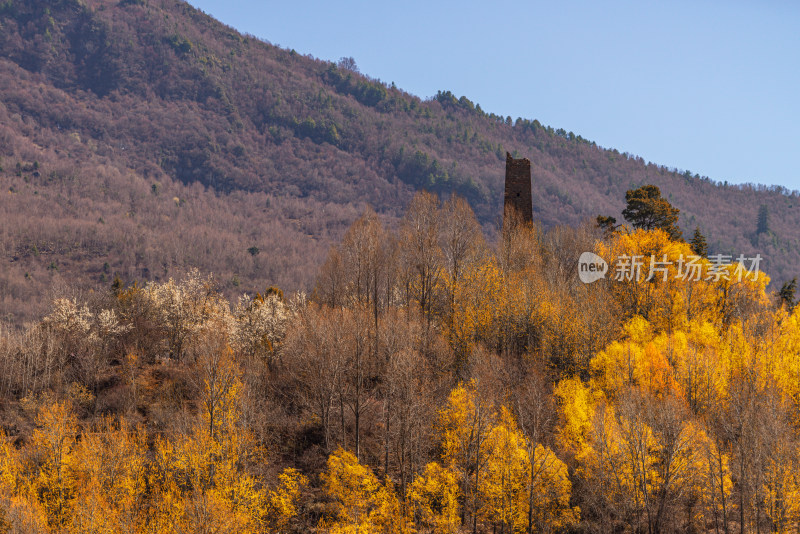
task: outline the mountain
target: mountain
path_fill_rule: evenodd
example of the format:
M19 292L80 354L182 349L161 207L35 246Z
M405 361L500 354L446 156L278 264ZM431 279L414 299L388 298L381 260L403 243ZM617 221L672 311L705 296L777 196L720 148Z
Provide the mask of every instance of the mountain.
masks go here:
M52 292L86 292L119 276L124 282L162 280L195 267L212 272L228 295L276 285L286 289L309 288L328 248L368 204L392 225L416 190L423 188L447 195L454 192L467 198L490 236L495 234L501 208L505 151L532 159L534 216L544 225L575 224L602 213L620 218L626 189L654 183L681 212L680 224L686 237L698 226L707 237L711 253L763 255L765 268L778 284L796 275L800 252L800 197L782 188L723 183L650 163L532 120L495 116L468 99L443 91L427 101L359 73L352 61L333 64L239 33L185 3L173 0L6 0L0 4L0 255L0 319L17 324L38 315Z

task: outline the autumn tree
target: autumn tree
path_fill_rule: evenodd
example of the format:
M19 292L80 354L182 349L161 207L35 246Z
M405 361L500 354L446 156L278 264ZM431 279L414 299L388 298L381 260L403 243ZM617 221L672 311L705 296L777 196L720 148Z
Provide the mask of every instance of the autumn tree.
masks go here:
M374 385L373 377L377 371L379 363L371 346L370 329L372 325L369 310L359 307L342 316L342 336L338 350L342 351L344 358L344 365L338 392L341 407L346 406L349 410L353 420L354 446L356 457L360 459L362 448L362 420L363 416L369 408ZM344 420L342 426L344 433Z
M521 532L527 526L529 497L528 483L530 476L531 464L526 448L525 438L519 430L511 413L507 408L501 407L497 424L492 427L482 445L486 459L485 473L479 480L478 490L480 494L482 503L480 514L489 522L501 525L501 532Z
M134 428L123 418L116 420L110 417L102 420L91 431L84 434L76 451L76 456L80 466L76 473L78 490L71 522L71 532L108 532L117 531L136 532L146 527L147 522L148 446L146 433L143 427Z
M442 251L444 268L447 274L446 283L448 290L448 304L451 311L455 305L455 289L464 275L466 269L479 261L479 255L483 253L484 243L480 226L466 200L453 194L443 205L441 211L440 247ZM450 318L453 312L449 311Z
M333 435L336 417L335 402L339 402L341 418L340 445L346 446L346 437L343 412L343 399L336 393L341 391L340 385L344 379L345 362L343 352L339 350L339 344L343 334L340 328L342 315L348 313L337 309L330 309L312 304L302 310L288 329L282 350L284 362L288 369L294 385L293 391L298 403L311 413L321 427L325 451L332 451Z
M534 447L533 454L528 454L531 458L531 473L529 487L529 493L532 498L529 503L527 530L528 534L535 532L551 532L565 530L574 526L580 518L580 508L572 506L571 501L573 489L566 463L557 457L554 451L548 447L539 444Z
M342 272L345 277L343 281L345 294L353 302L363 305L369 305L375 319L385 300L386 271L387 241L387 235L375 212L368 208L349 228L338 248L342 264Z
M546 376L541 370L535 368L530 370L518 386L515 395L515 409L520 429L526 437L526 449L530 465L530 475L527 482L528 490L528 500L527 533L544 532L564 527L577 517L577 511L570 508L571 483L569 479L566 466L544 442L552 440L557 421L555 401Z
M42 534L49 533L48 517L44 508L40 503L34 490L35 486L31 485L31 475L35 476L35 472L26 472L23 455L14 445L12 439L8 437L4 431L0 430L0 524L3 532L14 533L29 533Z
M69 523L73 513L77 487L76 474L77 470L76 445L78 434L78 421L69 404L56 402L49 406L42 407L36 418L37 427L32 434L30 464L26 467L29 472L31 488L37 496L51 528L58 529L66 527Z
M327 521L324 517L320 525L332 533L347 533L352 532L375 533L383 532L403 534L409 531L400 509L399 501L389 480L382 484L367 466L362 465L352 453L339 449L328 457L326 470L322 477L327 494L335 503L335 515Z
M432 318L435 301L435 290L442 277L442 251L439 245L439 237L441 216L438 197L432 193L420 192L415 195L410 204L401 224L399 247L400 261L403 267L402 278L407 296L407 300L412 299L419 307L429 325Z
M411 515L415 525L422 529L447 534L455 534L458 530L461 523L459 500L460 495L458 480L456 473L443 467L438 462L430 462L414 479L410 486L406 497L411 509Z
M197 350L197 374L194 379L197 387L201 392L200 401L201 412L209 437L213 440L217 431L221 428L229 429L234 422L228 419L229 415L238 411L234 406L240 393L242 384L232 350L228 344L226 338L220 336L215 329L204 334L203 339Z
M399 473L399 491L401 495L405 494L412 475L426 460L425 453L429 446L432 420L436 417L437 405L442 396L443 384L447 381L449 369L437 369L434 360L428 358L422 348L423 326L418 318L409 320L400 310L389 310L381 319L379 356L380 374L382 382L379 393L383 403L384 461L384 473L388 475L393 465Z
M487 449L485 443L488 437L496 416L495 408L476 393L476 384L473 382L466 385L460 384L451 391L445 406L440 412L438 425L441 441L443 464L457 474L464 503L462 509L462 524L469 517L472 523L472 531L476 532L480 512L483 503L480 490L487 460Z
M265 523L271 531L276 533L285 532L293 520L299 515L299 503L302 491L308 484L308 478L293 468L286 468L281 473L277 484L274 489L270 490L266 498L267 502L265 516Z
M334 308L345 304L348 298L347 293L347 286L345 268L343 264L342 257L337 247L332 247L329 252L317 275L316 282L312 296L314 300Z
M373 350L372 321L370 310L363 307L331 309L312 305L299 313L297 322L287 333L283 353L291 375L295 378L299 395L318 418L323 430L326 446L330 445L332 433L332 422L338 420L340 443L342 447L347 446L349 421L353 422L353 446L357 456L361 454L362 418L372 405L372 396L377 385L374 379L381 366Z

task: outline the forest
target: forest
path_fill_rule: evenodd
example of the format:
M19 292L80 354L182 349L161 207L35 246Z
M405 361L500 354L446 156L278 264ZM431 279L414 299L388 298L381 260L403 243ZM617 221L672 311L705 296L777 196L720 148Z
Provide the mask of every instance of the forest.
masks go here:
M116 275L126 283L180 279L194 267L214 274L219 290L229 301L274 285L289 291L310 290L327 253L369 204L386 227L395 232L414 193L422 189L447 196L453 191L468 200L489 240L496 238L500 221L505 151L532 160L534 214L546 230L564 224L576 226L600 214L619 218L625 191L644 184L657 184L670 201L681 208L681 226L702 229L712 253L762 253L765 269L779 285L797 276L800 262L800 214L797 194L778 187L727 184L724 179L648 161L617 148L605 148L563 127L544 125L534 118L499 116L467 98L443 89L434 95L413 96L393 82L377 80L360 71L354 58L327 62L234 30L180 0L4 0L0 2L0 255L0 321L19 326L46 314L51 288L67 286L83 292L106 290ZM753 181L769 182L769 176L753 176Z
M389 228L367 208L328 252L309 294L271 287L228 301L214 277L194 271L179 279L126 284L117 278L106 291L55 295L47 313L24 328L7 328L0 333L0 533L132 532L529 533L799 532L800 526L800 314L791 288L769 293L764 272L737 278L731 270L695 280L677 277L678 258L692 256L701 239L688 243L645 224L556 226L546 229L508 217L497 242L487 241L467 200L424 192L415 194L396 228ZM576 262L588 250L607 260L642 255L674 260L664 278L579 281ZM635 222L635 197L630 194L626 216ZM677 211L665 204L665 220L677 221Z

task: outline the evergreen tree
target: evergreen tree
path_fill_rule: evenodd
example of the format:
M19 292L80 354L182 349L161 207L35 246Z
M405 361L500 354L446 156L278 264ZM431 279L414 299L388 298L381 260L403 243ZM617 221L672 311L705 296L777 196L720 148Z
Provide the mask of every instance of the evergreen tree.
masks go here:
M699 227L696 227L690 245L695 254L702 257L706 257L708 253L708 248L705 236L701 233Z
M757 226L756 235L769 232L768 220L769 216L767 204L760 205L757 217Z
M779 291L779 295L781 303L785 303L789 311L793 311L794 308L797 303L795 299L795 296L797 281L796 277L789 281L784 283Z
M609 216L598 215L596 219L596 226L605 232L603 233L607 236L611 234L616 228L616 218Z
M672 240L681 240L682 234L677 224L679 209L674 207L665 199L661 195L660 189L654 185L645 185L637 189L626 191L626 198L627 206L622 213L625 219L632 224L634 228L639 228L647 230L658 229L664 230Z

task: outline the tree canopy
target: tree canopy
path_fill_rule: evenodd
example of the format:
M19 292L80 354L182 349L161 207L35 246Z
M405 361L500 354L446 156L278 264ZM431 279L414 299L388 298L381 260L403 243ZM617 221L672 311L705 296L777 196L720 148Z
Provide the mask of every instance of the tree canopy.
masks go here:
M690 245L692 249L697 255L702 257L706 257L708 253L708 249L707 242L705 237L700 231L699 227L696 227L691 242L690 240Z
M648 230L659 229L663 230L674 240L680 240L683 234L677 224L678 222L679 209L672 206L667 200L662 197L659 187L652 185L645 185L636 189L627 191L625 197L627 205L622 213L624 217L634 228Z

